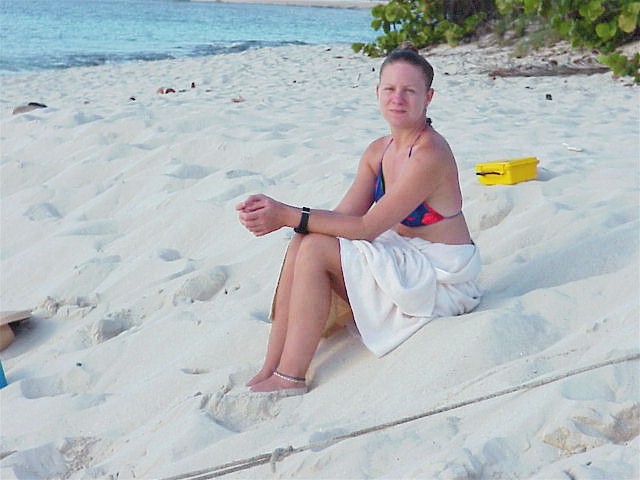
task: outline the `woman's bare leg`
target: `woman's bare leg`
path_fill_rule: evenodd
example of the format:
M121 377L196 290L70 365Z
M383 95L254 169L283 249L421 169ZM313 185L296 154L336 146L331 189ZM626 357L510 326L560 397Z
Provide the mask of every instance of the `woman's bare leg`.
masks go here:
M302 236L298 234L292 238L287 250L281 271L280 280L274 302L274 316L272 323L265 359L261 370L245 385L250 386L269 378L277 367L281 356L285 341L289 315L289 309L292 284L296 259Z
M346 291L342 274L338 238L315 234L311 234L304 238L297 253L290 292L289 317L285 334L285 340L277 367L278 371L286 375L296 377L304 377L319 343L329 312L332 289L346 299ZM252 386L252 391L272 391L293 388L302 386L271 374L269 378Z

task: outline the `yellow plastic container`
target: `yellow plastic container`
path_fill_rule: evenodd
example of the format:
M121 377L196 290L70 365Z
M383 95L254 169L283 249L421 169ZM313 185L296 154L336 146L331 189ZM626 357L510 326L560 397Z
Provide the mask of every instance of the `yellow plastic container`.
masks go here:
M527 157L516 159L509 159L491 162L476 164L476 175L478 176L480 183L487 185L502 184L510 185L537 178L537 165L539 162L536 157Z

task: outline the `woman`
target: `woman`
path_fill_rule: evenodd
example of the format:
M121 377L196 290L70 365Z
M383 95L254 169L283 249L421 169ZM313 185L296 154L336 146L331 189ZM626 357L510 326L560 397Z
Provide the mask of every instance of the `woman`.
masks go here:
M462 210L462 198L455 159L445 139L434 130L425 114L435 92L432 88L433 68L412 46L402 46L387 57L381 66L379 83L376 90L381 112L390 127L391 135L377 139L368 146L360 161L355 180L336 209L331 211L292 207L263 195L253 195L237 206L240 221L253 234L261 236L283 227L294 227L298 233L292 239L285 258L274 302L273 323L263 368L246 384L255 392L305 393L305 376L326 324L333 291L350 305L357 329L365 345L378 356L384 355L405 340L433 317L455 315L470 311L479 304L481 294L476 282L480 267L478 251L472 241Z

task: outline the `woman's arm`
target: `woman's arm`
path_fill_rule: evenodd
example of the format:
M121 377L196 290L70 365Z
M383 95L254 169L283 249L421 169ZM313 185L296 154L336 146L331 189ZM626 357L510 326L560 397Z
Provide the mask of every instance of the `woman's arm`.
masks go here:
M439 149L420 148L415 150L410 160L392 186L387 186L385 195L371 208L373 200L373 189L376 176L374 155L363 155L355 180L343 199L335 210L322 210L312 209L307 227L309 231L343 238L371 240L399 223L418 205L424 201L439 183L442 173L438 165L447 160ZM266 234L285 226L297 227L301 217L301 209L274 200L264 195L255 195L238 205L240 221L253 233L258 236Z
M241 223L249 230L257 236L261 236L286 226L297 227L300 221L301 210L263 195L253 195L236 206ZM374 166L376 155L380 155L380 148L383 138L371 143L361 157L355 179L338 205L333 211L327 210L314 210L314 214L321 214L331 216L353 216L360 217L368 211L373 202L373 187L377 172Z
M385 194L372 208L367 208L364 212L349 208L352 204L348 193L339 207L344 205L344 210L336 209L336 211L312 210L308 224L308 231L352 239L372 240L385 231L394 227L435 191L442 182L445 172L451 163L450 151L430 142L415 149L411 158L406 164L399 176L391 185L387 184ZM365 183L372 202L373 187L378 170ZM360 185L355 181L350 191L358 192ZM298 210L298 223L300 219L300 211ZM354 193L354 199L359 197Z

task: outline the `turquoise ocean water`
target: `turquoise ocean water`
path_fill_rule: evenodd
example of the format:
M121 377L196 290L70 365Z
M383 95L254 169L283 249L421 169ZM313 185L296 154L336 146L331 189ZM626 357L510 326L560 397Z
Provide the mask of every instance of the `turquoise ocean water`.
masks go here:
M269 46L304 44L349 43L374 40L375 36L370 27L371 16L368 10L268 5L235 4L181 1L171 0L0 0L0 74L7 74L138 60L154 60L194 56L204 56Z

